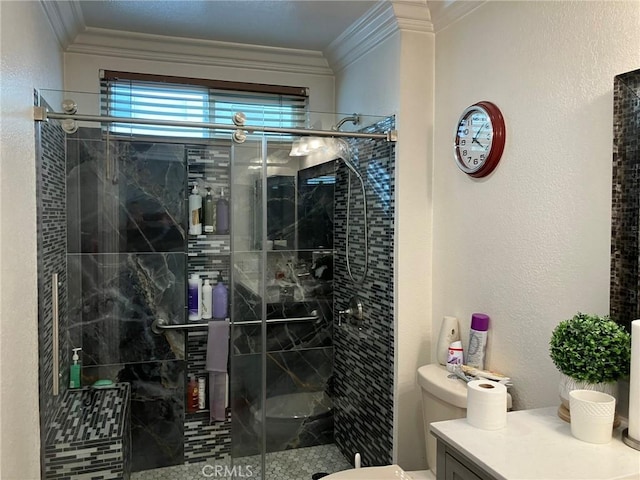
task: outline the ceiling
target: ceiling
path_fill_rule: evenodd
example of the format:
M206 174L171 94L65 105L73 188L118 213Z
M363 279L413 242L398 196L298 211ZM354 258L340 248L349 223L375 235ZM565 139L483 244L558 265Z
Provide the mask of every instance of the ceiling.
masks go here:
M335 39L376 4L384 0L188 0L87 0L73 1L86 27L227 42L318 51L323 51Z

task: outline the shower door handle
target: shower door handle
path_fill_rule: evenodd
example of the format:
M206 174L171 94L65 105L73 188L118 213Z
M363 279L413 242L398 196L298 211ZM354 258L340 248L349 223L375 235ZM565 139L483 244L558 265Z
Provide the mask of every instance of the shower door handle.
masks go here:
M51 280L52 308L52 383L52 392L53 396L58 396L59 392L59 341L59 292L58 273L53 273Z

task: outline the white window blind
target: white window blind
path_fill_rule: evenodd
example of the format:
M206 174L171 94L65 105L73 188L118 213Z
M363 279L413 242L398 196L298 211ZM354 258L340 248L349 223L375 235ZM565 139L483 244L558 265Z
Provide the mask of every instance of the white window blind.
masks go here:
M108 72L101 80L101 110L103 115L123 118L123 123L112 123L108 128L111 133L131 135L209 138L222 135L228 136L230 132L214 132L208 129L154 125L140 125L126 122L127 118L213 123L231 125L234 113L242 112L247 116L246 125L286 128L305 128L307 114L307 97L305 88L217 81L114 72Z

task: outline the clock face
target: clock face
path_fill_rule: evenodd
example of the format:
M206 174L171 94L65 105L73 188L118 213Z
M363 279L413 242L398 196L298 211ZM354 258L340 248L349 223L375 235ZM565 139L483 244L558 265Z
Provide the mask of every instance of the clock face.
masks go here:
M489 174L496 166L501 156L504 145L504 122L501 114L497 107L489 102L481 102L465 109L458 122L454 146L456 163L462 171L474 177L481 177Z

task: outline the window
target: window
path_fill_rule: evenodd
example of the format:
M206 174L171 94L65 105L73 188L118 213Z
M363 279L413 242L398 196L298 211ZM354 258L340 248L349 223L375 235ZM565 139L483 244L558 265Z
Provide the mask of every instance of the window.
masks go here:
M242 112L247 116L246 125L286 128L303 128L306 122L307 104L307 88L288 87L172 77L106 71L101 73L101 113L108 116L163 121L179 121L233 125L232 117L235 112ZM196 128L166 125L133 124L124 122L110 124L109 132L132 135L190 137L195 138L210 138L219 133L207 128Z

